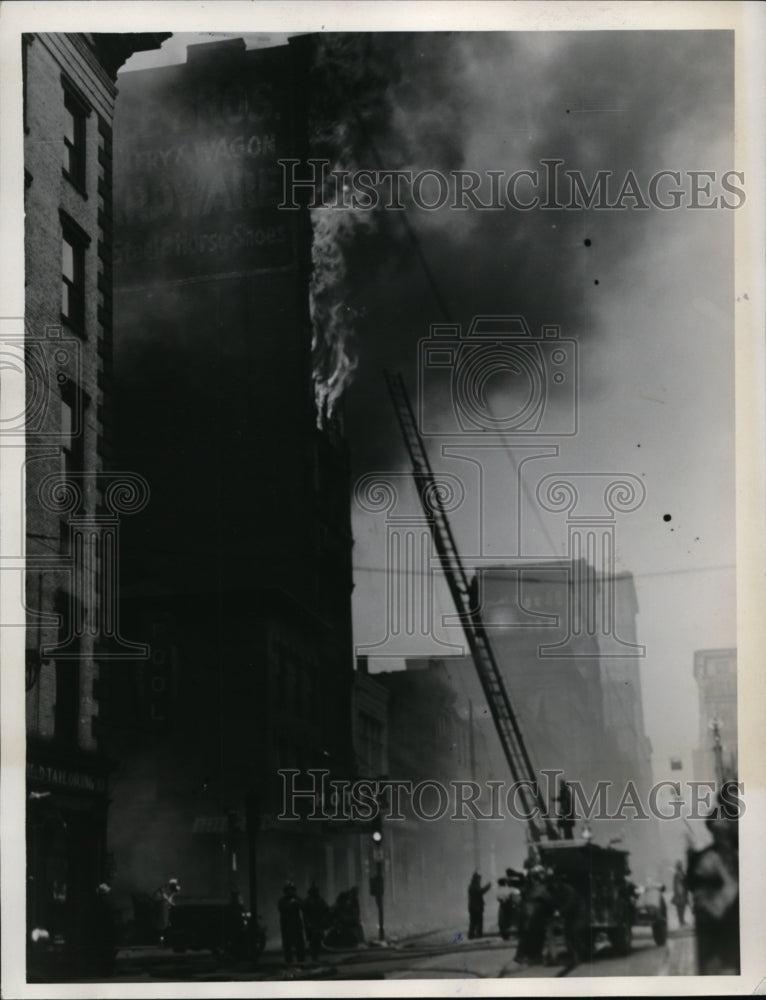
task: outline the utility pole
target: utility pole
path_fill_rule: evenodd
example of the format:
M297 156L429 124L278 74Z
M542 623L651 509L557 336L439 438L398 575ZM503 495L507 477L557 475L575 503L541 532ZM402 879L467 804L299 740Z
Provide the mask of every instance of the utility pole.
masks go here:
M476 769L475 742L474 727L473 704L471 699L469 699L469 762L471 779L476 782ZM480 851L478 822L476 817L472 817L473 866L473 871L480 871Z
M372 860L375 866L375 875L370 878L370 892L375 900L378 914L378 935L380 943L385 941L384 920L384 890L385 854L383 834L383 796L379 791L376 800L376 811L372 821Z
M711 722L710 726L713 734L713 751L714 755L716 780L719 790L722 786L724 781L724 775L721 736L721 723L718 718L714 718Z
M375 899L378 913L378 937L381 942L385 940L384 923L384 872L383 849L380 839L376 840L375 838L382 838L380 833L376 832L373 836L373 858L375 865L375 874L373 877L372 893Z

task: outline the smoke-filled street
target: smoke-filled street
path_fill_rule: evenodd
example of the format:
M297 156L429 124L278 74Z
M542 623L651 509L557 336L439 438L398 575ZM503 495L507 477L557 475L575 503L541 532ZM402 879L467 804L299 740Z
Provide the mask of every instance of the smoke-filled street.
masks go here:
M16 517L19 660L25 667L24 864L6 866L25 905L17 933L29 983L180 983L451 979L502 980L648 977L740 975L740 828L750 804L740 769L741 656L738 639L735 376L752 301L736 268L736 240L757 182L735 147L735 32L719 25L557 30L305 30L287 19L280 30L43 31L17 32L19 135L24 134L24 280L13 323L0 331L20 393L18 421L0 435L22 503Z
M508 978L521 979L560 977L686 976L695 974L694 937L692 928L671 930L666 944L658 947L648 932L636 932L629 956L616 957L607 943L600 944L593 958L574 966L552 962L544 965L530 966L516 962L513 957L516 941L505 942L496 935L489 935L480 942L470 942L462 933L447 929L426 932L391 943L385 948L370 947L361 951L324 953L320 964L310 962L286 971L277 954L267 951L257 968L219 961L207 954L184 958L127 950L120 954L115 980L121 982L159 982L173 980L188 982L235 981L302 981L308 979L323 981L383 979L391 980Z

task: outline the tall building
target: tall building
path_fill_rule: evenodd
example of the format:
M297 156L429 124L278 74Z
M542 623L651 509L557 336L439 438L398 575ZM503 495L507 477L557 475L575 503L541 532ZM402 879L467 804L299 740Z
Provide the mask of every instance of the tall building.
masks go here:
M470 726L459 710L458 695L452 683L444 660L412 657L406 661L406 670L378 672L371 677L388 691L389 777L411 782L413 790L423 783L419 800L402 795L401 819L391 819L384 827L387 861L387 895L389 911L399 925L421 926L434 918L462 921L467 887L475 863L472 838L474 823L452 819L455 797L451 782L471 779ZM442 799L432 786L440 783L448 797Z
M123 488L110 468L112 309L112 206L113 123L117 70L133 52L157 48L167 34L28 34L23 36L25 208L26 504L26 601L28 624L26 641L27 803L27 919L29 928L45 927L66 953L70 970L84 969L88 912L97 884L109 875L106 836L110 761L104 753L98 729L103 662L118 651L119 635L105 620L114 606L108 579L113 566L101 543L115 537L117 520L127 509L113 490Z
M312 229L308 209L282 210L279 158L304 158L308 150L307 75L312 41L303 37L283 46L247 51L241 38L189 47L184 64L123 74L116 118L115 384L118 404L116 441L120 461L147 482L151 500L125 529L121 578L123 621L152 648L147 660L128 669L114 665L102 714L118 769L113 782L110 832L118 903L130 914L131 898L177 876L186 894L217 895L257 888L257 904L270 924L283 883L291 877L303 893L312 879L326 892L360 883L359 852L353 831L336 832L320 822L283 820L284 769L326 768L331 777L351 777L354 770L350 730L352 680L349 467L340 414L319 422L315 401L310 304Z
M636 640L637 601L631 574L605 578L580 560L564 561L485 569L474 583L483 619L535 768L563 772L564 779L579 781L590 799L599 781L611 782L607 800L612 813L618 808L627 789L645 804L652 783L651 746L644 728L640 667L643 662ZM656 839L655 823L649 820L638 823L615 823L593 830L600 836L621 836L640 867L649 864ZM600 618L590 610L594 604L613 608L613 630L604 642L592 624Z
M483 618L530 751L538 769L549 768L565 771L568 778L588 780L596 775L600 758L604 751L604 709L597 637L584 630L572 655L556 655L568 634L573 574L567 562L552 565L486 569L482 571L480 586Z
M386 686L369 673L367 657L359 656L357 660L352 699L352 716L351 720L355 761L355 773L359 778L376 781L389 776L389 748L390 744L388 708L389 692ZM365 830L363 824L358 837L359 867L362 875L359 899L363 926L372 931L377 920L377 910L374 899L368 890L370 886L370 879L376 875L376 845L372 837L372 824L368 824ZM384 865L384 893L388 898L395 889L389 851L389 866ZM327 890L341 890L345 887L333 883ZM387 837L384 843L384 862L388 843Z
M694 780L718 781L715 741L720 740L720 761L725 777L735 777L737 773L738 749L737 680L737 652L735 648L696 650L694 656L694 677L698 685L699 703L699 745L693 754Z

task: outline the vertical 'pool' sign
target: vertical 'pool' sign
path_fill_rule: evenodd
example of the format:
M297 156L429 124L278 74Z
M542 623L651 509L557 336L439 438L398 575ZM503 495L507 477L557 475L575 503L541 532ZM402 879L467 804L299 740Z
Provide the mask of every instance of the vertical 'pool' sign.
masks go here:
M115 190L115 263L123 286L176 282L273 271L292 267L295 258L294 219L277 207L281 199L281 174L277 161L293 153L293 135L290 62L279 49L246 51L242 48L205 52L201 51L185 64L152 71L150 87L145 73L121 75L116 123Z

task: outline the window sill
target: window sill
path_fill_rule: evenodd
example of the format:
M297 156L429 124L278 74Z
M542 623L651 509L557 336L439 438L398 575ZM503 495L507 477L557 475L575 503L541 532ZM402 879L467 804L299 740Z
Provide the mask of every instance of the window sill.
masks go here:
M84 200L88 201L88 195L84 183L79 181L62 166L62 175L81 196Z

